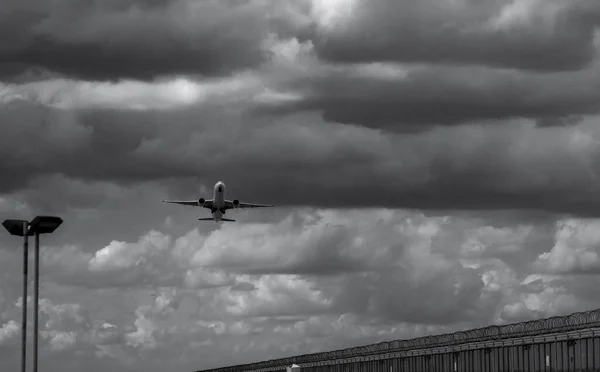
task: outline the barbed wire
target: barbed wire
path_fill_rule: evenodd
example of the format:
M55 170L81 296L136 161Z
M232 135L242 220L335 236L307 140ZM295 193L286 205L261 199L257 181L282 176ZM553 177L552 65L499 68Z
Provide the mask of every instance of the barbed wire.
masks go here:
M584 311L568 315L501 325L495 325L447 334L427 336L406 340L397 340L331 351L289 357L234 366L216 368L196 372L224 372L249 371L273 367L284 367L296 364L310 363L368 355L416 349L458 345L465 343L531 336L560 331L568 331L587 327L591 325L600 323L600 309Z

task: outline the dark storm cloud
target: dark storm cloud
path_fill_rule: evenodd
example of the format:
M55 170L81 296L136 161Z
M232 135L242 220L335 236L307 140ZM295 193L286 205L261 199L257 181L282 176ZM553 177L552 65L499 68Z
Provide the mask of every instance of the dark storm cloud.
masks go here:
M62 167L68 167L76 161L72 157L73 153L84 152L91 133L89 129L81 125L71 113L50 109L44 106L32 104L26 101L19 101L0 105L0 120L2 131L0 138L0 156L2 164L2 182L0 188L6 190L14 187L23 188L27 179L34 174L60 172Z
M552 71L581 69L592 61L596 53L593 42L595 29L600 23L600 4L595 0L571 1L514 1L513 14L505 18L512 18L512 23L501 29L494 27L494 19L512 3L505 0L472 1L456 2L432 0L356 0L348 13L350 20L342 24L333 32L326 32L314 41L319 55L326 60L337 62L361 62L386 61L481 65L543 71Z
M459 67L428 66L411 70L409 66L406 78L389 79L361 76L351 72L340 72L308 78L292 83L293 88L305 93L305 99L281 105L260 107L261 112L291 112L304 109L320 110L327 121L357 124L399 132L425 131L433 125L455 125L478 120L490 120L522 117L536 119L540 126L567 125L574 123L584 114L600 112L600 81L596 77L600 72L597 66L583 71L552 74L525 74L514 71Z
M255 67L272 55L260 46L268 36L296 37L302 40L312 40L320 57L333 62L360 62L389 61L479 65L550 71L579 69L590 63L595 55L593 40L595 27L599 24L600 12L595 0L559 4L556 14L552 14L557 4L553 2L532 2L534 18L500 31L487 24L510 2L501 0L468 3L460 6L432 0L424 1L361 0L352 6L351 16L332 28L316 28L318 16L310 18L311 1L282 1L272 2L248 1L135 0L102 2L95 0L43 1L24 3L12 0L4 4L0 17L0 34L6 38L0 45L0 79L23 78L24 72L32 79L54 74L94 80L128 78L151 79L157 76L189 74L218 75L249 67Z
M393 135L354 126L323 123L317 115L306 114L284 117L274 122L251 116L241 110L208 107L177 111L129 113L120 118L115 112L94 111L81 116L76 112L55 111L18 102L3 107L10 136L3 138L0 170L10 182L2 182L2 193L10 193L26 187L40 175L60 172L66 176L86 180L102 180L127 184L136 182L163 180L166 186L176 185L164 198L195 198L199 196L198 184L211 185L220 178L229 185L229 195L243 200L272 203L282 206L305 205L327 207L391 207L435 209L528 209L600 216L600 186L597 173L600 150L597 117L589 117L576 126L539 128L534 122L507 122L501 125L467 125L449 128L442 127L420 134ZM51 121L57 115L62 115L59 122ZM21 109L24 116L16 115Z
M34 4L9 3L0 15L0 66L0 78L8 79L33 68L47 70L77 78L95 80L128 78L151 79L160 75L200 74L205 75L225 74L233 70L255 66L268 56L260 47L268 32L292 32L294 26L284 21L284 4L265 7L252 2L224 1L156 1L148 2L135 0L102 2L88 0L74 1L39 1Z

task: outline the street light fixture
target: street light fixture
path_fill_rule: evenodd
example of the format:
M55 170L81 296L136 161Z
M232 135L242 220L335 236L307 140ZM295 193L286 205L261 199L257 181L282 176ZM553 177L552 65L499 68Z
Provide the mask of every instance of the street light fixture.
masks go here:
M60 217L52 216L37 216L31 221L29 229L29 235L42 234L48 234L52 233L61 225L63 221Z
M5 220L2 224L7 231L12 235L23 236L24 240L23 266L22 325L22 339L21 372L26 372L26 335L27 313L28 250L28 236L35 236L34 287L34 328L33 371L37 372L38 360L38 341L39 329L38 324L39 306L39 234L49 234L55 231L63 222L61 218L53 216L37 216L29 223L29 221L12 219Z
M25 220L11 219L6 219L2 224L5 228L11 235L20 236L24 236L24 234L28 231L28 227L24 229L23 224L28 224L26 225L27 227L29 223L29 222Z

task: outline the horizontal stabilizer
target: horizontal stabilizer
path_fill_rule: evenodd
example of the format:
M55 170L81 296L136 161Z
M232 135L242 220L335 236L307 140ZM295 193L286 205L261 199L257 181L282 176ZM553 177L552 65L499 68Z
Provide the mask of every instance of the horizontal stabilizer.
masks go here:
M215 220L211 217L207 218L200 218L197 220L204 221L210 221Z
M221 218L221 221L228 222L234 222L237 220L225 218Z

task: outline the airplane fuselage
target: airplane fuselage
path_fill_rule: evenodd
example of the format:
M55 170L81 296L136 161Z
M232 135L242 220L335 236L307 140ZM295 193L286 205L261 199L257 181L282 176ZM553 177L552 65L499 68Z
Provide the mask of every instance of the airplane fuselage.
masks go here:
M214 186L213 195L213 210L212 214L215 221L219 222L225 213L225 185L222 181L218 181Z

